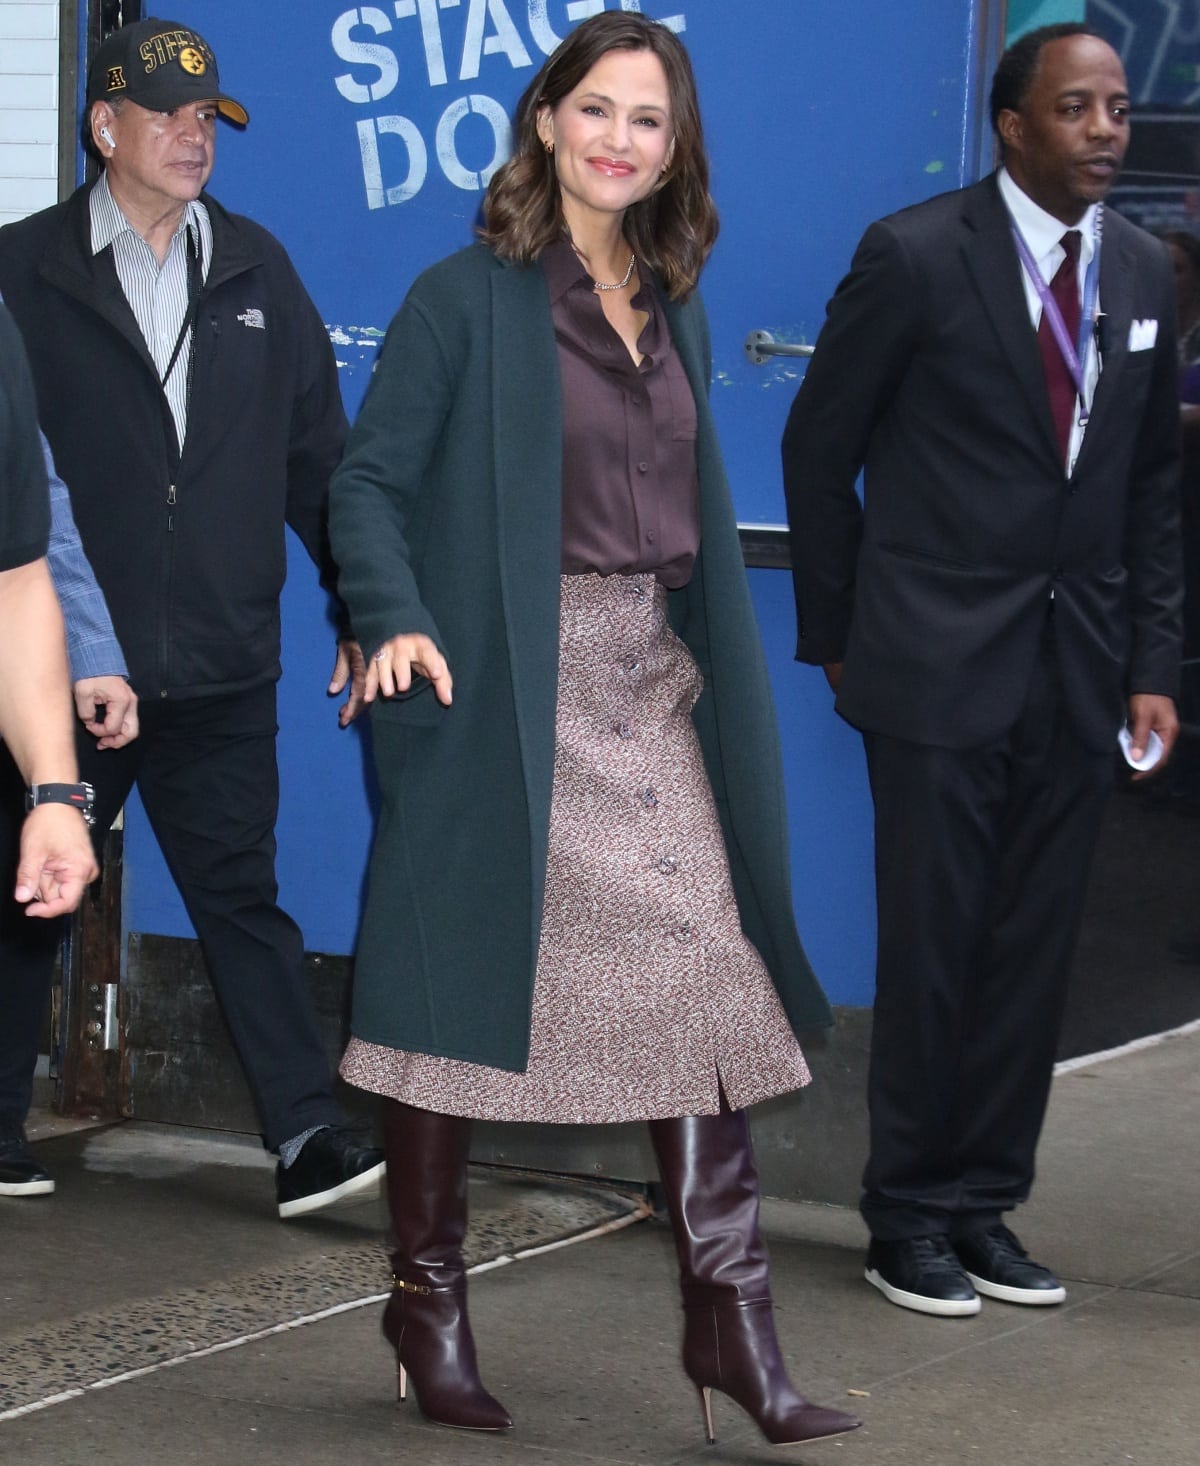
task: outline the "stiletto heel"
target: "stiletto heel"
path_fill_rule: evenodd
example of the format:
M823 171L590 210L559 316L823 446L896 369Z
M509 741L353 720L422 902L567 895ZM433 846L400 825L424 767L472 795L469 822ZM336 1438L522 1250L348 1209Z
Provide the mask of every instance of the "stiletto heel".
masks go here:
M403 1364L397 1358L397 1371L398 1389L397 1396L398 1402L402 1403L406 1401L407 1391L407 1373Z
M699 1392L705 1424L707 1443L711 1445L715 1443L715 1433L713 1423L711 1395L711 1388L704 1386L699 1388Z

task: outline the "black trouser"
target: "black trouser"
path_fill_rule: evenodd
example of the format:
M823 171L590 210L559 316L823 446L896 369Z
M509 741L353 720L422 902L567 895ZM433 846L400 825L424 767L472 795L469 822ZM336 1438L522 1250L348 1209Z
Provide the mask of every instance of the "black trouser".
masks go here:
M23 1124L31 1102L33 1076L56 950L63 931L61 921L26 917L24 908L12 899L24 811L25 784L7 748L0 743L0 1140Z
M136 782L151 825L201 943L208 969L271 1149L311 1127L341 1121L303 965L303 941L298 927L277 904L275 824L278 806L275 686L269 683L234 695L140 703L141 736L124 749L98 751L86 734L77 739L81 777L96 787L97 840L101 840ZM6 752L0 792L0 857L4 863L0 927L0 1124L22 1121L29 1107L32 1079L60 924L26 917L11 899L23 786Z
M1112 753L1096 753L1079 742L1064 704L1049 619L1021 717L1007 736L983 748L959 750L915 745L873 733L864 737L876 817L876 874L879 938L869 1089L871 1150L864 1177L863 1215L875 1237L893 1240L987 1224L1028 1197L1050 1085L1072 954L1077 938L1090 863L1113 773Z

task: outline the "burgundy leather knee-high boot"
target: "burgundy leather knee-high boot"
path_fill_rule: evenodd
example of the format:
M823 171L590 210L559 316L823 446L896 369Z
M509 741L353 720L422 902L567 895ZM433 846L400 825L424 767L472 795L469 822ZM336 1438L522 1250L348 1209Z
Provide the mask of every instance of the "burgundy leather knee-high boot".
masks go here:
M480 1379L467 1311L465 1271L462 1254L467 1218L467 1168L471 1121L387 1100L385 1104L385 1140L388 1163L387 1188L392 1231L393 1292L383 1315L382 1330L397 1353L399 1398L404 1400L410 1374L422 1413L434 1423L465 1429L498 1431L511 1428L513 1422L504 1407L487 1392Z
M747 1411L772 1445L813 1441L853 1431L862 1423L846 1413L812 1404L797 1392L787 1375L775 1333L766 1250L758 1226L759 1192L747 1121L743 1111L729 1111L723 1096L719 1115L650 1121L649 1127L666 1195L680 1265L685 1325L683 1352L684 1370L700 1393L708 1439L714 1441L711 1391L722 1390Z

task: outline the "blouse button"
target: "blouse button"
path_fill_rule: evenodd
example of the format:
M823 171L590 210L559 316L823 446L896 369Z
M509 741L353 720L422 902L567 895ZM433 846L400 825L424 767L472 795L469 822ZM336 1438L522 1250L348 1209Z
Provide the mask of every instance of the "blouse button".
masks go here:
M633 731L631 723L627 720L623 719L614 725L614 730L622 740L630 740L633 736Z
M649 469L649 464L645 461L641 461L637 463L637 471L641 474L646 474Z
M641 670L641 662L635 656L628 659L625 665L627 671L631 673L636 673Z
M682 945L687 943L691 940L692 930L690 923L685 922L675 929L673 935L676 941Z
M640 796L641 804L647 809L652 809L656 808L659 802L657 792L652 786L644 789Z
M669 852L661 855L658 861L658 868L661 873L665 875L672 875L677 872L679 863L677 855Z

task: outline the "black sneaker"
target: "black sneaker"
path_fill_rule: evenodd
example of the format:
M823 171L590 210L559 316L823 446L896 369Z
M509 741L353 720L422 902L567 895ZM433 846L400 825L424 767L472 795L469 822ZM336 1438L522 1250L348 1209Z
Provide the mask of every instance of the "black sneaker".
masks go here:
M344 1126L327 1126L310 1137L290 1167L278 1166L276 1174L278 1208L281 1219L300 1216L352 1197L361 1199L377 1192L385 1170L384 1154L381 1149L362 1146L356 1132Z
M0 1196L14 1197L52 1194L56 1183L35 1158L28 1145L23 1129L18 1128L15 1133L4 1133L0 1138Z
M1055 1305L1065 1300L1066 1290L1048 1269L1031 1260L1016 1236L1002 1223L995 1224L969 1233L954 1242L955 1252L972 1283L979 1293L992 1298L1013 1303L1038 1306Z
M945 1317L973 1315L980 1311L980 1301L947 1236L937 1234L896 1241L870 1240L865 1278L893 1303L920 1312Z

